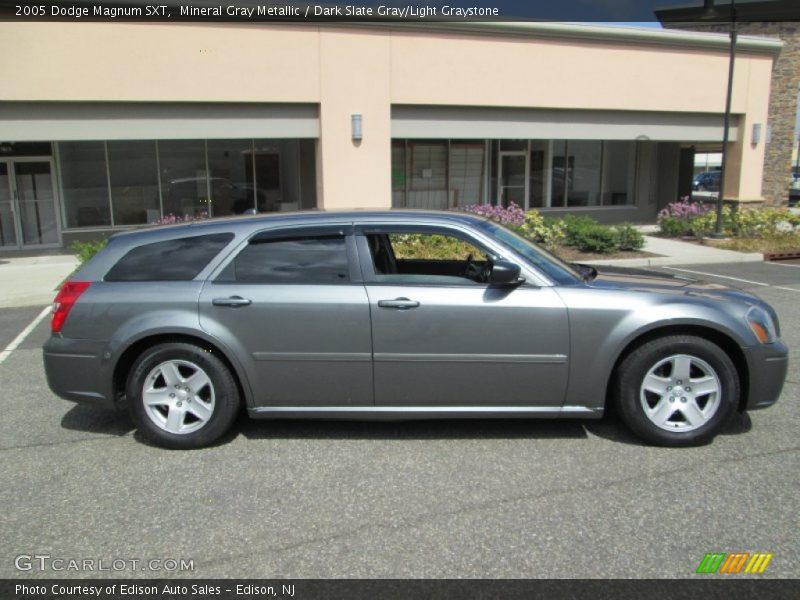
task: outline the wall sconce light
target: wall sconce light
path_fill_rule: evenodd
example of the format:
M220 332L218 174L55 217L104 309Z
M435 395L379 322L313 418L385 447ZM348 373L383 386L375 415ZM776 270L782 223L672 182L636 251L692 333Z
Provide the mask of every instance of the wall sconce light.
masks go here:
M351 114L351 130L352 140L357 141L362 140L363 135L362 118L362 114Z
M755 123L752 125L751 140L751 144L756 145L759 143L761 135L761 130L762 126L761 123Z

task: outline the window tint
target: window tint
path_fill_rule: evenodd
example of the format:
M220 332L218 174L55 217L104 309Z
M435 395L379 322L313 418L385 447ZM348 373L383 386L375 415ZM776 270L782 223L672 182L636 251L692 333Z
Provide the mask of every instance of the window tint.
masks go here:
M105 281L191 281L234 237L232 233L220 233L222 234L203 235L170 240L143 245L131 250L114 265L105 277Z
M337 235L327 236L303 236L276 239L264 238L256 238L244 249L224 271L217 281L234 281L244 283L283 284L325 284L350 282L345 236Z

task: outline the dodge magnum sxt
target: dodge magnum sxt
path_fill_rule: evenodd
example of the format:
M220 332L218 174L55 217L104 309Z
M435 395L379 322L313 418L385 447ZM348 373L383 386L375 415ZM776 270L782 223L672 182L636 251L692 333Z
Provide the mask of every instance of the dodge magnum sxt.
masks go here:
M67 280L55 299L51 335L43 350L49 386L63 399L128 410L141 433L157 444L178 449L209 445L230 428L240 409L257 418L411 419L415 418L600 417L612 402L631 431L650 443L671 446L696 445L710 440L737 411L767 407L779 398L787 368L787 349L781 341L777 314L767 303L744 291L646 271L605 270L565 263L496 222L463 213L410 211L284 213L153 228L112 236L106 248Z

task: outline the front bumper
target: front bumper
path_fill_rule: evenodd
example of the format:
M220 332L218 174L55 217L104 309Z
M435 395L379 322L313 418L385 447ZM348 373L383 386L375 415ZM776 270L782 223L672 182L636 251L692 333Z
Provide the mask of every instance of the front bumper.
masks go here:
M75 340L54 335L44 344L43 355L44 366L48 384L51 390L60 397L74 402L106 408L114 409L111 376L106 373L107 364L103 359L104 343L90 340Z
M781 340L774 343L743 348L747 362L749 377L749 383L747 391L747 401L745 407L748 411L768 407L774 404L780 396L786 376L788 367L788 349Z

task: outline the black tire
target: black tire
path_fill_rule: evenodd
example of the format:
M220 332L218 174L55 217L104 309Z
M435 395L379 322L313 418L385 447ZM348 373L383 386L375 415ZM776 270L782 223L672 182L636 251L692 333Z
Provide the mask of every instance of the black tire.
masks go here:
M225 363L211 351L189 343L170 342L156 345L144 351L133 364L128 377L126 387L129 411L140 433L150 441L159 446L174 449L192 449L210 445L228 431L237 416L240 404L239 390L233 375ZM157 367L168 361L184 361L200 368L208 378L211 384L202 389L207 396L210 389L213 394L213 407L207 420L201 423L194 415L189 415L198 425L190 422L189 427L199 425L198 429L185 433L172 433L159 426L148 413L143 400L144 387L149 374ZM159 385L165 385L162 379Z
M687 335L678 335L658 338L641 345L625 357L618 367L613 397L620 415L628 427L638 436L651 444L670 447L683 447L700 445L709 442L726 424L736 412L740 396L740 381L735 365L725 351L709 340L699 337ZM646 415L641 398L644 379L650 370L661 361L676 355L686 355L700 359L713 369L721 387L716 410L704 424L690 431L670 431L659 426ZM683 418L679 414L671 417L679 421Z

